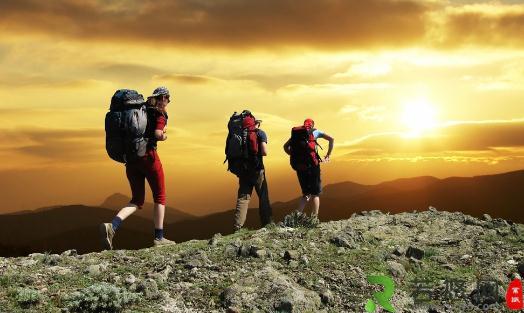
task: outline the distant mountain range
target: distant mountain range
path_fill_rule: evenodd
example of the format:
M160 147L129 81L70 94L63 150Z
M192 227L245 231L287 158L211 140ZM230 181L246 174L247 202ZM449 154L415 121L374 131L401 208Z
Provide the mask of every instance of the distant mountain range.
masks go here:
M126 206L130 202L130 197L119 193L115 193L107 198L99 207L108 208L118 212L122 208ZM184 220L194 219L197 217L190 214L174 208L167 206L165 212L164 223L168 224ZM146 202L141 209L136 211L133 215L152 220L153 218L153 203Z
M396 213L404 211L425 210L431 205L441 210L458 211L475 216L479 216L485 213L519 223L524 223L524 170L501 174L469 177L452 177L441 180L430 176L400 179L373 185L363 185L351 182L333 184L325 186L321 199L320 219L323 221L345 219L357 212L376 209L386 212ZM129 202L129 197L121 194L114 194L109 197L98 207L79 205L58 206L42 208L36 210L0 215L0 256L18 256L30 253L47 251L57 253L69 249L76 249L81 253L100 250L97 229L98 223L110 221L118 210ZM233 210L197 217L173 208L166 208L165 236L178 242L189 240L209 238L216 233L228 234L232 232L233 220ZM136 249L152 245L153 236L152 211L152 204L149 203L141 210L126 219L114 239L114 247L124 249ZM299 198L286 202L277 202L272 205L274 220L278 222L287 214L295 209ZM251 228L259 227L258 209L249 209L246 227Z

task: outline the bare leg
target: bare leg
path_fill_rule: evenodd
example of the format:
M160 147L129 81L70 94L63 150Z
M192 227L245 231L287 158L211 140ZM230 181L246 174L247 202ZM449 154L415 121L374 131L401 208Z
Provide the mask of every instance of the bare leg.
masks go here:
M309 201L310 197L309 195L304 195L301 199L298 206L297 211L303 213L305 206Z
M126 207L122 208L117 214L118 217L122 220L124 220L125 219L136 211L138 207L136 204L129 203Z
M319 212L320 200L319 196L314 196L312 197L313 201L313 216L318 216Z
M154 203L154 220L155 228L158 229L163 229L163 225L165 209L165 205L158 203Z

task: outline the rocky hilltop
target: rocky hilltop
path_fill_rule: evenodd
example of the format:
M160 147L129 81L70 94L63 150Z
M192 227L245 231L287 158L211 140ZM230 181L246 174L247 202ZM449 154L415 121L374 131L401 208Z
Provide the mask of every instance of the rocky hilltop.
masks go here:
M369 276L384 276L395 284L389 301L397 312L506 312L505 294L509 282L524 275L524 225L486 215L481 219L455 212L451 213L431 208L422 212L391 214L373 211L354 214L350 219L323 223L295 214L286 217L283 223L256 230L243 230L227 236L216 235L208 240L193 240L176 245L136 250L117 250L79 255L73 250L58 254L32 254L26 257L0 258L0 312L364 312L368 311L385 312L384 303L378 300L377 293L392 289L370 282Z

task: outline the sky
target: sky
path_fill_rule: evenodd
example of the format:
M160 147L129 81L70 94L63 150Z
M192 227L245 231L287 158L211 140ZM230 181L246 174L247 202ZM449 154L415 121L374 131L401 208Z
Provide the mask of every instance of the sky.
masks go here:
M0 1L0 158L1 213L61 204L101 204L111 193L131 194L123 165L109 159L105 150L104 118L115 89L133 88L147 96L158 86L168 86L173 96L169 105L168 140L160 143L158 149L166 176L167 204L197 215L234 208L238 181L223 166L227 119L234 111L251 110L267 132L269 153L265 160L271 201L286 201L299 195L298 181L281 146L289 137L291 127L300 125L305 118L314 118L317 127L336 139L331 161L322 165L322 185L345 181L372 184L403 177L429 175L437 177L482 175L522 169L524 164L524 1L342 0L227 0L147 1L60 0L55 1L7 0ZM145 199L152 201L149 188ZM328 142L319 142L326 150Z

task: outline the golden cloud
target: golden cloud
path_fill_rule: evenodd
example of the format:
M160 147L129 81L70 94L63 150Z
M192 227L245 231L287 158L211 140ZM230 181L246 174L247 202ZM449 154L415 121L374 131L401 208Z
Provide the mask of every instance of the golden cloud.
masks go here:
M411 158L413 154L423 157L432 154L471 155L519 155L524 155L524 136L524 120L503 121L457 122L438 129L434 134L413 138L408 137L401 133L386 133L367 136L339 147L348 157L367 157L371 156L380 157L407 157Z
M175 74L164 74L162 75L157 75L153 76L153 79L161 81L171 81L179 83L188 84L205 84L207 83L220 81L219 79L211 77L200 75Z
M80 164L87 161L103 160L106 156L104 151L105 147L105 133L103 129L49 129L36 128L27 130L13 129L0 129L0 150L11 155L15 154L19 154L56 161L65 161Z

